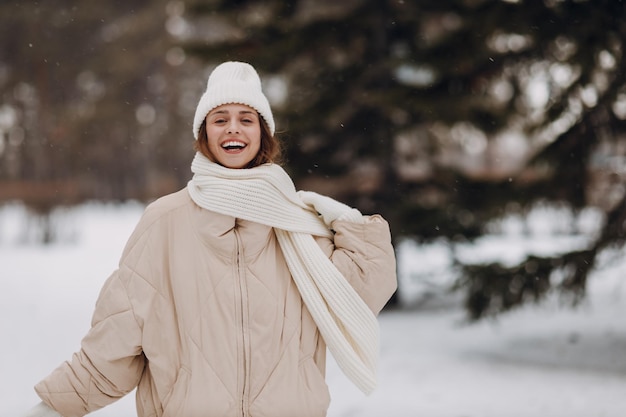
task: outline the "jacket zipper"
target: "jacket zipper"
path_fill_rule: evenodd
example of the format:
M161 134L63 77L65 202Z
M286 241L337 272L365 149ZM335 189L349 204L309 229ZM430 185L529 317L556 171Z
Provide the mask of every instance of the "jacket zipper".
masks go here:
M243 251L243 246L237 229L235 227L236 247L236 261L237 265L236 282L239 298L238 308L240 317L241 335L241 361L238 367L241 384L241 415L245 417L249 416L249 368L250 364L249 333L248 298L247 285L245 277L245 263Z

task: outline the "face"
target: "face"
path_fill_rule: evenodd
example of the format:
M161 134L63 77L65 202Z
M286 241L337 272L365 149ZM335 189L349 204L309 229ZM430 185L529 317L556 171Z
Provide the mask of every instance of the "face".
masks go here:
M238 169L246 167L248 163L254 159L259 151L261 140L261 130L259 116L255 110L248 106L240 104L225 104L210 111L206 118L206 128L208 143L208 147L216 162L228 168Z

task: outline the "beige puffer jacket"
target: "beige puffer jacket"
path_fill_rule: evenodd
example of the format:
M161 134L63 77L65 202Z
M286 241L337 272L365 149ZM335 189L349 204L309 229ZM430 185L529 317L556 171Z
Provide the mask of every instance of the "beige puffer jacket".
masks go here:
M272 228L208 211L196 206L185 189L156 201L148 207L126 246L119 267L106 282L97 301L91 329L82 341L81 350L35 387L41 399L65 417L80 416L105 406L137 388L136 398L139 417L190 417L318 417L326 415L330 399L325 380L325 345L293 282ZM336 221L334 241L319 238L318 243L374 312L379 312L396 288L395 260L388 225L380 216L372 216L363 224Z

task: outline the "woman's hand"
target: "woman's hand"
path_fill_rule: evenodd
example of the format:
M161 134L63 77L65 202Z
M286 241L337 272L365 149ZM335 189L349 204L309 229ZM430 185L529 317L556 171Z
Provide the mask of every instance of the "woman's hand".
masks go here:
M23 414L18 417L63 417L53 409L43 402L41 402L24 414Z
M330 228L333 221L338 220L344 220L359 223L363 223L363 216L358 210L350 207L329 197L321 195L317 193L309 191L298 191L298 195L305 204L314 208L321 216L325 224Z

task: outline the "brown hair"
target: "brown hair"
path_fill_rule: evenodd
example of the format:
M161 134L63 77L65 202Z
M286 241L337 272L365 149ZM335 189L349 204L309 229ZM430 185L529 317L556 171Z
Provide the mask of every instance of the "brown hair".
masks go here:
M265 163L271 163L280 164L282 161L282 148L278 139L271 133L267 124L263 118L259 115L260 128L261 132L260 148L255 158L248 163L244 168L252 168ZM194 149L199 152L212 161L216 161L209 149L206 128L206 120L201 123L198 133L198 138L194 144Z

